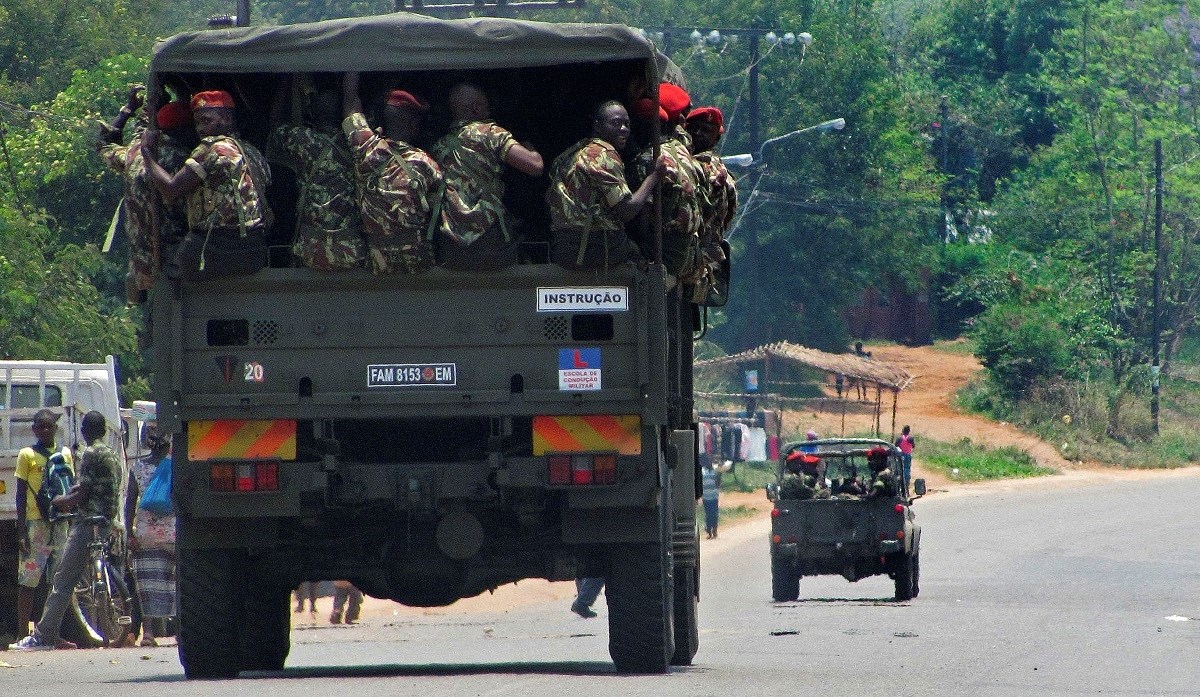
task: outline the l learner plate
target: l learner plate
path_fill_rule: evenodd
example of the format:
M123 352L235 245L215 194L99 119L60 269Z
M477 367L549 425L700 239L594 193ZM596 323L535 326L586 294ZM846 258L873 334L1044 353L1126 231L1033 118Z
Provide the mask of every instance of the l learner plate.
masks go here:
M441 364L389 364L367 365L367 388L386 387L454 386L456 386L457 371L455 363L443 363Z

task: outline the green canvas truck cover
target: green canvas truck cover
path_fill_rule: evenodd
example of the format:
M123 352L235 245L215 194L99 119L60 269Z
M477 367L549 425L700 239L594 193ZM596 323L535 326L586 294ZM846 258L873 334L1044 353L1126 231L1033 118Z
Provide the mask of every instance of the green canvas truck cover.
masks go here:
M682 85L682 73L636 30L620 25L581 23L549 23L497 18L478 18L445 20L409 13L331 20L306 24L199 31L177 35L156 44L151 65L152 72L199 73L322 72L515 68L655 57L663 78Z

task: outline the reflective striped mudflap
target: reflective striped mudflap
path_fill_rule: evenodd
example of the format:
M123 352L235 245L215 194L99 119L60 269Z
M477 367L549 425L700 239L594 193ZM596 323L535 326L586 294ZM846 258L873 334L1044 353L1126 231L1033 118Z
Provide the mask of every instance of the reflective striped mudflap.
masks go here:
M276 420L200 420L187 422L188 460L195 461L230 458L235 459L264 458L275 458L283 460L296 460L296 420Z
M535 416L533 422L533 454L537 456L554 453L613 451L623 455L637 455L641 453L641 430L640 417L636 415L588 415L584 416Z

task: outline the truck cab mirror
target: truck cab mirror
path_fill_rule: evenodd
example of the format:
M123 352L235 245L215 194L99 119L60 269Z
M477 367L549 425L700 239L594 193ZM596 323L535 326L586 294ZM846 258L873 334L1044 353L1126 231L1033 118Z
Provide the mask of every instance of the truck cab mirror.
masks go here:
M927 492L925 479L919 478L914 480L913 485L913 493L918 497L924 496Z
M766 496L768 500L773 501L777 500L778 496L778 485L775 483L769 483L765 485L765 490Z

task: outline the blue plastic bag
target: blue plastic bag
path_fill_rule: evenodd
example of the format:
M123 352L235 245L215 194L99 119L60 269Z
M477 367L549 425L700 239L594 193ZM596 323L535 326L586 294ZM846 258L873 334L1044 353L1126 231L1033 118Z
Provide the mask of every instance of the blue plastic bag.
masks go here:
M141 496L139 507L150 512L162 515L170 515L174 513L171 497L172 459L168 456L160 462Z

